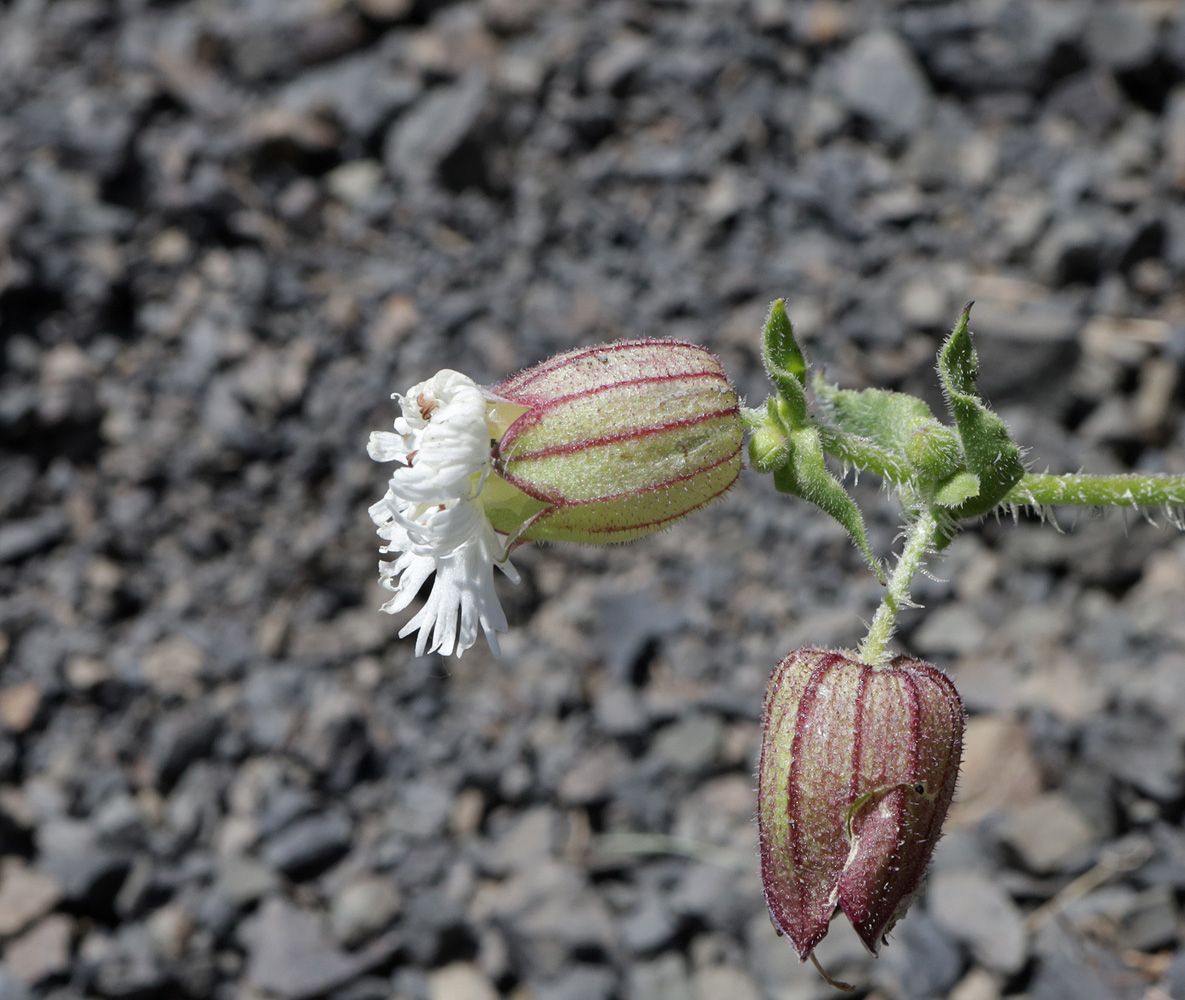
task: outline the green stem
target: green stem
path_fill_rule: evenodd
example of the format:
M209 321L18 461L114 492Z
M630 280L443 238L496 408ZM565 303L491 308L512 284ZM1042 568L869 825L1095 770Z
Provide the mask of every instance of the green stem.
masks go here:
M1064 475L1026 474L1000 502L1004 505L1034 505L1115 506L1140 507L1169 507L1185 505L1185 476L1159 476L1134 474L1106 475L1069 474Z
M858 653L861 662L877 667L886 665L889 659L888 643L895 631L897 616L901 607L909 602L909 589L913 579L922 568L926 556L936 545L940 532L939 521L932 510L924 507L907 530L906 541L892 572L881 603L876 612L868 633Z

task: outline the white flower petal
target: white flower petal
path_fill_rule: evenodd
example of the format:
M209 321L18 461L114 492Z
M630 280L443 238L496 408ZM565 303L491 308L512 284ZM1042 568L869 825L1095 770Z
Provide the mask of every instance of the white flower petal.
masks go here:
M387 586L394 586L393 574L401 573L395 596L383 609L394 612L405 608L430 574L436 573L426 605L400 630L401 637L418 630L417 655L423 655L425 651L458 656L475 643L479 625L496 656L499 651L496 632L506 630L507 624L494 587L493 569L496 564L514 580L518 573L505 562L497 562L502 546L479 504L469 501L460 501L444 511L436 511L430 529L442 543L435 552L425 551L430 546L412 544L395 564L384 564Z
M398 461L385 496L368 510L385 544L381 551L399 554L395 560L380 562L380 584L394 595L382 608L390 614L405 610L431 575L436 574L424 606L401 629L400 636L417 632L417 656L429 652L459 656L476 642L479 627L496 655L499 651L496 633L508 627L492 581L495 564L515 583L519 576L506 559L503 538L496 532L477 498L491 469L487 401L479 387L468 377L446 369L398 397L402 414L395 422L395 431L372 433L367 452L377 461Z
M408 453L406 440L401 434L380 431L370 433L367 449L369 457L376 461L383 462L396 460L405 461Z

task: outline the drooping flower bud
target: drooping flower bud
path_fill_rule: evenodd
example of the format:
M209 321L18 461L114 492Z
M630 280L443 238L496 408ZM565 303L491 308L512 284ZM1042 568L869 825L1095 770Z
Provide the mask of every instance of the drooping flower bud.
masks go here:
M806 961L826 934L832 916L841 909L872 954L918 893L952 797L961 757L964 716L962 702L950 679L932 665L902 655L878 669L839 652L808 648L794 651L779 664L771 679L765 701L758 806L764 893L774 923Z
M494 473L536 505L536 512L518 537L527 540L614 542L633 539L660 529L720 496L734 483L740 471L743 430L738 400L717 358L701 347L673 340L638 340L605 345L564 353L489 388L489 393L501 405L521 408L497 442ZM496 527L502 495L491 494L498 502L486 504ZM528 508L523 500L510 520Z

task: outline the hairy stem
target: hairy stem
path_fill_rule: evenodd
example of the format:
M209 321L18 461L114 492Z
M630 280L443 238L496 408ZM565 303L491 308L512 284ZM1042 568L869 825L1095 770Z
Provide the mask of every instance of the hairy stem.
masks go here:
M875 667L886 665L890 657L887 646L895 630L899 609L909 602L909 589L913 579L921 569L928 553L933 550L939 538L940 526L934 512L924 507L907 529L906 540L889 579L882 601L875 614L867 636L857 653L861 661Z
M1108 475L1069 474L1064 475L1026 474L1000 502L1004 505L1032 505L1117 506L1140 507L1171 507L1185 505L1185 476L1159 476L1134 474Z

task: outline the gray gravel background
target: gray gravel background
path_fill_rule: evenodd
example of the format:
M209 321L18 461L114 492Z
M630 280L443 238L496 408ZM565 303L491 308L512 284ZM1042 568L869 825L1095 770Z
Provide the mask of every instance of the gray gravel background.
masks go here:
M972 298L986 390L1041 469L1185 471L1181 369L1185 348L1185 17L1174 0L914 2L420 0L0 0L0 998L443 1000L802 1000L833 995L770 929L756 873L753 776L762 688L775 662L795 645L856 643L878 590L837 528L752 474L721 504L661 535L621 549L533 548L518 555L525 582L503 593L512 624L501 663L476 648L458 663L416 658L378 607L377 542L364 509L384 488L364 439L395 416L388 395L448 365L489 382L558 350L623 336L676 335L716 349L752 403L763 398L756 334L770 299L783 295L815 362L844 384L902 387L936 400L932 356L963 301ZM1064 534L1032 521L988 522L961 537L904 622L901 645L952 672L972 709L962 787L925 896L874 963L838 921L819 953L832 973L881 998L1088 1000L1185 998L1181 905L1185 891L1185 545L1176 532L1118 513L1060 517ZM867 478L856 487L881 552L896 534L892 503Z

